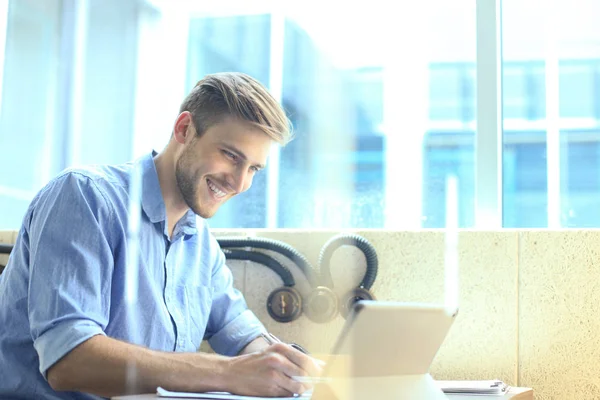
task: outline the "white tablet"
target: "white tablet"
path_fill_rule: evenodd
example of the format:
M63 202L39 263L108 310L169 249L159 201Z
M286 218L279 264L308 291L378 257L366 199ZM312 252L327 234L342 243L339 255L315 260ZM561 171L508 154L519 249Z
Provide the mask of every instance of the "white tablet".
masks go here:
M457 314L457 310L448 310L442 306L414 303L375 301L361 301L356 304L334 346L324 372L324 376L367 377L376 377L426 374L443 342Z

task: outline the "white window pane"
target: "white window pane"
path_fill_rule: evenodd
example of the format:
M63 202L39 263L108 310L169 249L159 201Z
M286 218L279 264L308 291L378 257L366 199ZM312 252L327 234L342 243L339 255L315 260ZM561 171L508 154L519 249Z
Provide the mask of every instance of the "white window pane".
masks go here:
M2 106L0 110L0 148L2 152L0 159L0 170L5 171L0 176L0 206L3 211L0 215L0 228L17 228L34 193L44 182L48 169L52 168L51 157L55 142L53 136L54 112L54 98L56 90L59 38L59 17L60 9L58 1L41 2L32 0L24 1L9 1L2 92Z
M29 202L39 189L62 170L75 164L110 163L124 162L131 159L134 135L134 117L138 34L137 30L139 6L138 0L69 1L53 0L10 0L8 11L0 112L0 169L11 172L0 177L0 228L18 229ZM166 131L162 134L167 137L171 133ZM147 68L142 62L140 68Z
M561 63L559 69L559 98L560 116L570 118L594 118L595 97L594 76L598 65L600 65L600 61L596 60L580 60Z
M600 17L600 3L592 0L575 0L531 1L503 0L504 98L504 173L503 180L504 212L503 219L505 227L600 227L600 213L597 206L600 196L600 185L598 175L600 136L600 48L597 44L600 40L600 32L597 28L597 22ZM525 82L516 82L515 73L523 74Z

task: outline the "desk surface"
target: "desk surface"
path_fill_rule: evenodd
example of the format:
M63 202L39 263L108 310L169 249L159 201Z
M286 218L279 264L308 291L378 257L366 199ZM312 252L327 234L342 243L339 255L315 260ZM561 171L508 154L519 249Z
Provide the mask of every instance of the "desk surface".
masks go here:
M477 395L479 396L461 395L447 395L449 400L483 400L488 399L501 400L505 400L509 399L514 400L533 400L533 390L529 388L525 388L511 387L507 393L503 397L493 396L485 396ZM113 397L112 400L145 400L156 399L169 400L169 399L176 400L174 399L181 400L180 398L164 397L160 397L155 394L143 394L139 395L136 395Z

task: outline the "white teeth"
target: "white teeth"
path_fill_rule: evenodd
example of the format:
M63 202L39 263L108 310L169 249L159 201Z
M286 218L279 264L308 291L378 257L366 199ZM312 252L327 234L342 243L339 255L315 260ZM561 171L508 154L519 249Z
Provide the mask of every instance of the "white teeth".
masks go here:
M210 181L208 181L208 185L211 190L220 198L225 196L227 194L220 190Z

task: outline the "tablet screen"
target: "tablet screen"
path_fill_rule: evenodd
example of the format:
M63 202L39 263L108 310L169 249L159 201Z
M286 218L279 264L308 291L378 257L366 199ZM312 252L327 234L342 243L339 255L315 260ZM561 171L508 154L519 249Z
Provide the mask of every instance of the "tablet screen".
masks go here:
M442 306L414 303L374 301L362 301L357 304L348 318L333 348L331 357L324 372L325 376L363 377L420 374L427 373L435 356L440 348L456 316L456 311L449 311Z

